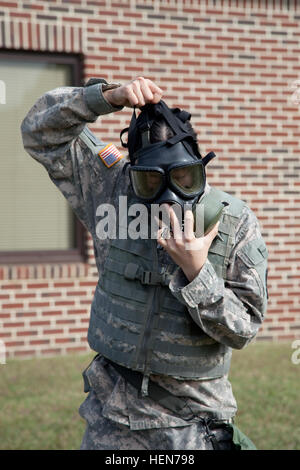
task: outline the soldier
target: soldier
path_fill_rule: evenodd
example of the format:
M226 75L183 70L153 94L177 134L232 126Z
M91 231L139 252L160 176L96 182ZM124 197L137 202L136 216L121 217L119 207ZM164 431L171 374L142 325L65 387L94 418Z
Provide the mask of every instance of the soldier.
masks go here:
M176 109L171 111L162 100L162 90L150 80L140 77L124 85L107 83L102 79L92 79L83 87L65 87L48 92L37 101L22 123L24 147L30 155L44 166L53 182L67 199L76 215L92 235L99 280L92 303L88 337L89 346L98 353L84 372L85 391L89 393L79 410L87 425L80 449L122 450L235 449L254 447L243 435L246 447L236 440L238 429L232 424L237 408L228 377L231 350L244 348L255 336L264 318L267 300L266 279L267 253L255 215L243 201L210 187L205 178L205 165L213 155L201 158L188 113ZM170 231L161 225L154 238L101 238L97 236L97 208L106 202L118 206L120 196L128 197L129 206L143 200L149 210L154 203L163 203L171 222ZM124 106L143 108L138 118L133 114L128 136L129 163L112 144L107 146L88 130L87 123L95 122L99 115L121 111ZM194 219L201 204L209 214L210 225L203 235L195 236ZM182 208L187 201L190 208L185 213L183 229L171 205L175 203ZM210 215L221 203L217 218Z

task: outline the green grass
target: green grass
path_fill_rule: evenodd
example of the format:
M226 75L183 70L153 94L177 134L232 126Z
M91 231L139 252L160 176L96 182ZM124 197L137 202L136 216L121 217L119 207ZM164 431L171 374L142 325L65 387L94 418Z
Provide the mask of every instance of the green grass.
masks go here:
M95 354L80 356L72 356L25 360L18 360L8 361L6 365L0 365L0 449L24 449L28 450L39 449L78 449L80 445L85 426L83 420L78 413L78 407L85 397L83 390L82 371Z
M78 407L85 398L81 373L93 357L93 354L26 360L11 360L5 365L0 365L0 449L79 449L85 426L83 419L78 415ZM300 449L300 440L299 379L300 365L294 365L291 361L292 350L290 344L255 343L240 351L234 351L230 378L239 409L236 420L238 427L254 441L258 449Z
M292 363L291 358L292 354L295 350L291 348L291 343L285 344L253 343L243 350L234 351L230 379L238 405L238 411L235 423L243 432L249 436L260 450L300 450L300 423L299 390L300 366Z

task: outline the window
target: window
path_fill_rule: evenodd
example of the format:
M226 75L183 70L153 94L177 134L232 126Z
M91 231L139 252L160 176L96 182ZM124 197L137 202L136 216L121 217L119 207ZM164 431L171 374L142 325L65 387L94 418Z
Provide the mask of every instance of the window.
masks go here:
M83 228L72 212L67 202L51 181L45 169L28 155L23 146L20 129L21 123L28 111L38 98L47 91L60 86L81 86L81 60L77 55L0 52L0 78L5 90L5 95L0 102L1 137L0 144L0 263L48 262L83 261Z

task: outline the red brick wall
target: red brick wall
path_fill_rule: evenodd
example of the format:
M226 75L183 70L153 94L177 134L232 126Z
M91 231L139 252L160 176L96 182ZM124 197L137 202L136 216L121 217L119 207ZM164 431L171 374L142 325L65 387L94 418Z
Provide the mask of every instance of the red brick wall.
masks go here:
M192 113L194 126L198 132L202 153L214 150L218 157L209 165L208 176L210 183L245 200L258 216L269 251L269 305L267 317L258 339L291 340L299 336L300 222L299 141L300 106L292 96L291 85L300 78L300 4L295 0L207 0L121 1L73 0L20 2L0 0L0 47L12 49L81 52L85 55L85 78L100 76L109 80L125 82L139 75L152 79L165 90L164 98L169 105L187 108ZM90 304L96 279L91 240L88 236L89 264L64 265L0 266L0 339L4 342L8 356L33 356L87 350L86 335ZM129 110L100 119L92 127L103 139L119 143L119 130L126 126L131 114Z

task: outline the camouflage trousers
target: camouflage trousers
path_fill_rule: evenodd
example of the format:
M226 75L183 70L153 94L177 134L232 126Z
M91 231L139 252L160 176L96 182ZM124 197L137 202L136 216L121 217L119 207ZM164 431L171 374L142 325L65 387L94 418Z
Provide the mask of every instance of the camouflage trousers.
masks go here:
M208 430L207 426L201 421L182 427L174 427L137 430L131 430L129 426L118 423L102 416L101 410L102 410L101 404L93 390L91 390L87 398L80 406L79 411L80 416L86 420L86 430L80 448L82 450L214 450L213 439L217 441L220 450L232 450L232 436L229 430L223 426L217 426L212 430Z

